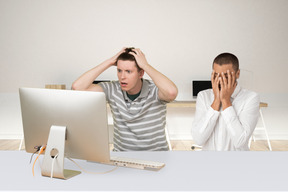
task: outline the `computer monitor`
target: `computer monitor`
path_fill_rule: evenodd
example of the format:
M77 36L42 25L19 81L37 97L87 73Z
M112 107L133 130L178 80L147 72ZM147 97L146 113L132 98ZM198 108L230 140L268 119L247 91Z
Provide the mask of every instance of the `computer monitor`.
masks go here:
M192 84L193 97L197 97L197 96L200 91L212 88L211 80L194 80L193 79Z
M23 127L26 151L30 153L34 153L37 146L47 145L41 170L43 176L50 176L53 168L53 177L65 179L69 178L80 173L79 171L64 170L64 157L67 157L103 163L109 162L110 158L108 131L107 114L106 110L107 106L104 93L96 92L77 91L69 90L43 89L37 88L20 88L19 92L20 98ZM56 153L58 155L57 159L53 159ZM52 167L52 159L54 163Z
M95 80L94 79L93 84L98 84L102 82L112 82L109 80Z

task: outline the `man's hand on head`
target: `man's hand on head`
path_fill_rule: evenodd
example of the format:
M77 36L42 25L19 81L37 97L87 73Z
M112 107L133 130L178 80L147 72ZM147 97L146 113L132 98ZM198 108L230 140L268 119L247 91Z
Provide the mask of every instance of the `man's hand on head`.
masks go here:
M111 66L115 66L117 65L116 61L117 63L117 58L123 53L124 53L126 48L124 46L118 53L109 59L109 62Z
M143 52L138 48L134 49L132 49L132 51L128 53L134 56L139 67L145 71L145 66L149 65Z

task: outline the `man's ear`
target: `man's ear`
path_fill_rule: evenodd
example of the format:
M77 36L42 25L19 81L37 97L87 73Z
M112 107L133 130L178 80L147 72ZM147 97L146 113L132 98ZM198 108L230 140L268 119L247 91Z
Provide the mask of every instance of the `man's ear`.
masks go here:
M139 72L140 76L141 79L144 75L144 70L142 68Z
M238 71L236 73L236 79L239 79L240 75L240 69L238 69Z

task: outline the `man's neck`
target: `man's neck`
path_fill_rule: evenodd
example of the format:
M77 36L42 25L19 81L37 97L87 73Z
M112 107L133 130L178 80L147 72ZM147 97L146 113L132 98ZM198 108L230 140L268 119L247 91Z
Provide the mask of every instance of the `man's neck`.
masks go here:
M143 85L143 80L141 79L139 83L136 85L134 89L128 91L126 92L130 95L134 95L138 94L141 90Z
M138 97L141 93L141 92L140 90L137 94L129 95L131 94L127 93L127 97L132 101L134 101L137 97L138 99Z

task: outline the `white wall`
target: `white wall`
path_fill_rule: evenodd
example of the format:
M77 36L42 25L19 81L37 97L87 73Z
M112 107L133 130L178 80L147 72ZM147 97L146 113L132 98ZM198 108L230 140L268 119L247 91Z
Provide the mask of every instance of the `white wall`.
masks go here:
M192 100L192 91L191 80L196 79L210 79L212 61L217 54L226 51L236 54L239 58L243 77L249 76L250 82L242 80L245 85L260 93L262 102L268 102L269 106L265 111L265 115L274 114L280 114L269 120L267 124L271 125L270 132L288 134L285 118L288 113L288 95L287 72L288 28L287 24L288 18L288 1L284 0L182 0L56 0L44 1L34 0L0 0L0 130L0 136L22 134L20 110L17 91L19 87L43 87L47 84L66 84L69 88L73 81L84 72L118 52L123 46L134 46L142 49L151 65L173 80L179 88L178 100ZM111 68L101 75L100 79L116 79L115 69ZM191 119L187 118L184 124L188 130ZM176 119L180 121L185 115L185 111L182 116Z

